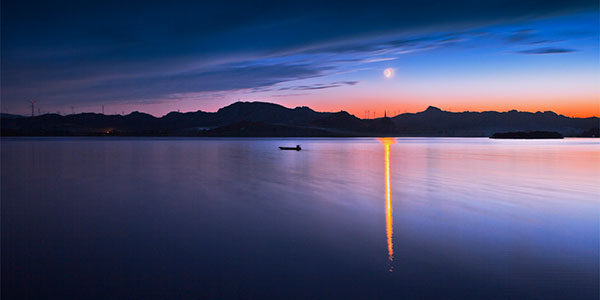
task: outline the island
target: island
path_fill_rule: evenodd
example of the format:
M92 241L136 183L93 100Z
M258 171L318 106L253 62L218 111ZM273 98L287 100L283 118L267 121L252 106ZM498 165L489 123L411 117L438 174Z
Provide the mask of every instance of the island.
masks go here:
M565 138L558 132L544 131L519 131L517 132L509 132L495 133L489 138L494 139L561 139Z

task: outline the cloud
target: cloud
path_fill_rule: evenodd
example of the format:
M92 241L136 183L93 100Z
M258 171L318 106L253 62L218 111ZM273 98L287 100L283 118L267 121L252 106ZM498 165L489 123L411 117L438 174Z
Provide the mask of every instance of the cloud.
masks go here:
M287 97L301 96L310 95L307 93L294 93L292 94L275 94L270 96L273 97L278 98Z
M295 64L247 65L243 63L216 66L209 69L201 69L171 74L146 75L142 74L126 78L114 78L94 80L79 82L72 82L69 86L66 82L59 81L55 89L46 85L44 99L48 102L64 103L78 99L83 99L87 102L100 102L104 101L117 102L146 99L149 103L157 99L179 99L169 95L182 95L190 93L210 93L242 90L247 89L266 89L274 85L290 81L313 78L323 76L331 67L307 64ZM10 95L10 93L25 94L30 94L29 97L35 98L30 89L16 90L3 90L3 94ZM62 89L66 85L70 88Z
M422 33L422 34L408 38L401 35L388 35L384 37L368 38L360 40L355 40L341 41L332 45L326 45L310 49L307 53L318 54L322 53L352 56L355 62L363 62L367 63L384 61L398 59L394 55L404 54L448 46L465 41L466 39L458 34Z
M466 36L459 34L443 34L448 31L459 32L494 24L501 24L599 9L596 0L549 1L545 0L520 1L512 0L478 1L465 0L373 3L351 0L342 7L335 1L293 1L261 2L247 1L177 2L147 1L141 6L136 2L110 0L98 2L66 0L59 6L52 2L37 0L3 1L2 10L2 101L15 103L32 98L47 102L68 103L167 99L175 94L224 92L242 90L269 90L282 83L309 78L322 77L358 69L355 64L379 63L405 54L451 46L465 41ZM300 90L319 90L344 85L324 83L320 86L296 86Z
M301 85L293 86L278 88L280 89L276 89L280 91L289 90L317 90L333 88L344 86L353 85L355 85L359 83L358 81L341 81L339 82L335 82L327 84L323 84Z
M577 52L576 50L564 48L542 47L544 48L537 48L535 49L523 50L515 53L532 55L555 54L561 54Z
M565 40L556 39L552 39L554 40L538 40L532 41L528 44L533 45L538 45L549 44L562 42Z
M542 34L539 30L529 29L521 29L511 33L503 38L505 42L509 44L524 45L539 45L555 43L562 42L563 40L554 38L550 39L542 36Z
M517 44L526 43L530 43L532 39L534 39L537 33L537 31L532 29L522 29L515 31L505 37L505 41L508 43L513 43Z

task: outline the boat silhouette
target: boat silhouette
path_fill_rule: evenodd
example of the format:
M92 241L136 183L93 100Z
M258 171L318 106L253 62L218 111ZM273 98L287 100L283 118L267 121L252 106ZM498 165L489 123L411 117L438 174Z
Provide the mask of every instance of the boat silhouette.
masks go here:
M282 150L291 150L300 151L301 149L300 145L295 146L297 147L281 147L280 145L279 149Z

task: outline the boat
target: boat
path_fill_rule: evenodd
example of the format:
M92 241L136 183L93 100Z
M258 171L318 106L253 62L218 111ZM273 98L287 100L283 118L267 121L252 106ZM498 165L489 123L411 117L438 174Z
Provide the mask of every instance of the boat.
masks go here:
M301 149L300 145L295 146L297 147L281 147L280 145L279 149L282 150L291 150L300 151Z

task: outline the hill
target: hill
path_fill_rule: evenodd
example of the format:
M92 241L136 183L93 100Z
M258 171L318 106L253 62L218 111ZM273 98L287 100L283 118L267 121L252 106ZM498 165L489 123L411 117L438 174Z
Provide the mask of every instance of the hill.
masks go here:
M565 136L576 136L587 130L598 127L599 121L598 117L584 118L570 118L550 111L533 113L529 112L521 112L514 110L506 112L487 111L483 112L463 112L457 113L444 111L431 106L423 112L402 114L393 118L398 132L411 135L446 136L489 136L497 132L526 131L553 131L558 132Z
M586 118L571 118L551 112L539 112L535 113L514 111L504 112L487 111L483 112L448 112L432 106L421 112L401 114L392 118L362 119L343 111L334 113L328 112L317 112L307 107L288 108L277 104L261 102L236 102L215 112L200 111L183 113L172 112L162 117L157 117L137 111L126 115L108 115L92 113L85 113L69 115L48 114L32 117L1 114L1 135L6 136L94 136L110 135L133 136L474 136L487 137L497 132L528 131L554 131L566 136L581 136L598 127L599 121L598 117Z

